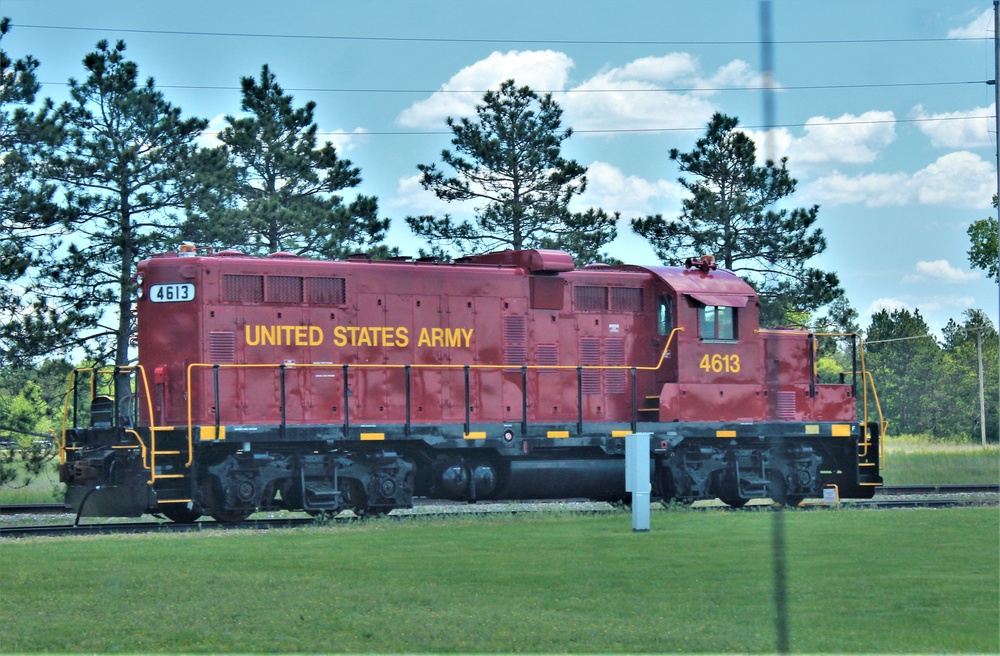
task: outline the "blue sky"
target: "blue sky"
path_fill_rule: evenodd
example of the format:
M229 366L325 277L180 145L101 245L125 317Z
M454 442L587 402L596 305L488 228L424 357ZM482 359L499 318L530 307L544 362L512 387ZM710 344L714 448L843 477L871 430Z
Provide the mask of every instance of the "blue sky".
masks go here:
M621 212L620 236L609 250L623 261L656 264L654 252L628 228L628 219L649 214L678 215L683 192L668 149L690 150L715 110L735 116L764 144L761 91L761 56L758 3L750 0L510 0L488 4L460 0L282 1L0 0L0 13L14 22L1 47L15 58L30 54L41 62L42 96L63 101L69 77L85 78L82 60L101 38L126 41L127 54L184 114L213 120L204 140L209 144L226 114L239 114L239 80L268 64L298 105L313 99L320 131L363 172L359 193L378 196L382 215L391 218L390 243L413 255L421 245L405 227L404 216L428 213L462 215L470 209L444 205L418 185L417 163L435 163L450 140L444 118L472 115L485 90L508 78L554 95L575 135L564 144L564 154L588 167L589 190L574 205ZM788 206L820 205L819 224L828 239L828 250L812 264L837 273L864 326L880 307L918 309L935 331L968 308L983 309L997 322L998 287L968 262L968 224L995 213L989 202L997 187L993 88L984 82L994 78L992 3L985 0L776 0L772 1L776 116L772 145L800 183Z

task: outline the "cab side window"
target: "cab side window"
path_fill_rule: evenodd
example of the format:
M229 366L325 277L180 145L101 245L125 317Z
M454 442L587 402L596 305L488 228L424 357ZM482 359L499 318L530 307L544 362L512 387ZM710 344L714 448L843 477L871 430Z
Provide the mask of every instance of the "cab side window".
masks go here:
M662 336L669 335L674 328L673 309L673 299L666 295L659 297L658 308L658 334Z
M736 309L732 307L718 306L703 306L699 312L700 337L705 340L726 340L731 341L736 339Z

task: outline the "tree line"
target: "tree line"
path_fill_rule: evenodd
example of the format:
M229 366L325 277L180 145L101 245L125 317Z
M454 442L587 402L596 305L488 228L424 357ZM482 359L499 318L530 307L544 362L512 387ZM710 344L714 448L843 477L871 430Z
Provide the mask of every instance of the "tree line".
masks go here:
M239 114L226 115L215 146L199 145L209 121L184 116L125 55L126 43L101 41L83 59L84 78L70 80L68 101L39 100L38 61L29 55L14 61L0 48L0 357L0 435L44 432L59 405L52 384L72 356L90 363L126 366L135 327L132 309L134 265L142 259L190 241L214 249L237 248L252 255L285 251L318 258L343 258L360 252L377 259L401 255L384 242L391 220L381 214L377 198L361 193L361 169L319 138L312 100L297 107L266 63L257 76L242 77ZM603 249L617 237L621 216L597 207L574 213L569 204L587 189L586 167L562 155L562 145L573 133L553 98L509 80L484 95L473 116L447 119L452 141L435 163L417 165L422 186L446 202L473 205L472 217L408 216L403 219L422 244L419 256L446 258L507 248L557 248L571 252L579 265L612 260ZM796 188L785 159L758 164L756 146L733 117L717 113L690 152L670 151L688 194L679 217L655 215L631 219L629 227L648 241L664 264L681 264L688 257L710 254L753 285L761 297L762 326L806 325L818 333L862 332L836 274L811 267L809 261L826 250L817 207L776 209ZM947 401L962 396L975 364L966 356L978 335L993 353L989 419L996 440L996 331L990 319L976 310L948 326L944 341L889 342L928 329L919 314L901 310L876 314L866 336L873 343L868 363L885 387L882 399L896 430L955 435L975 432L961 404ZM996 224L970 227L970 262L996 275ZM843 369L850 362L843 340L824 339L823 369ZM0 20L0 40L11 27L7 18ZM939 373L939 387L924 390Z

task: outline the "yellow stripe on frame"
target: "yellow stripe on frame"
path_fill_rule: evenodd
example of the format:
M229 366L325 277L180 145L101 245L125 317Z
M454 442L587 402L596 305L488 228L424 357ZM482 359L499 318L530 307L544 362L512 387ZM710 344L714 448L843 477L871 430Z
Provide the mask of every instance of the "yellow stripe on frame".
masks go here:
M831 433L833 437L850 437L852 433L850 424L835 424L831 426Z
M569 431L547 431L547 438L566 438L570 437Z
M804 431L806 435L820 435L820 429L819 425L806 425Z
M225 440L225 434L226 426L219 426L218 436L216 433L216 426L201 426L200 428L199 437L201 441Z
M385 433L366 433L362 432L360 435L360 440L365 441L380 441L385 439Z
M632 434L632 431L628 430L615 430L611 432L613 438L623 438L628 436Z
M471 432L463 435L464 439L469 440L473 440L486 439L487 435L486 432Z
M735 430L716 430L716 438L736 438L737 434Z

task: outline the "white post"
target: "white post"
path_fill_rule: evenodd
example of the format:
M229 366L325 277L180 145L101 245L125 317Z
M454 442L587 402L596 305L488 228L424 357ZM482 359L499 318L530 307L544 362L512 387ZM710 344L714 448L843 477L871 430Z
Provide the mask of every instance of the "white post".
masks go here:
M650 496L651 492L650 477L650 445L651 433L636 433L626 436L626 492L632 492L632 526L634 532L650 531Z

